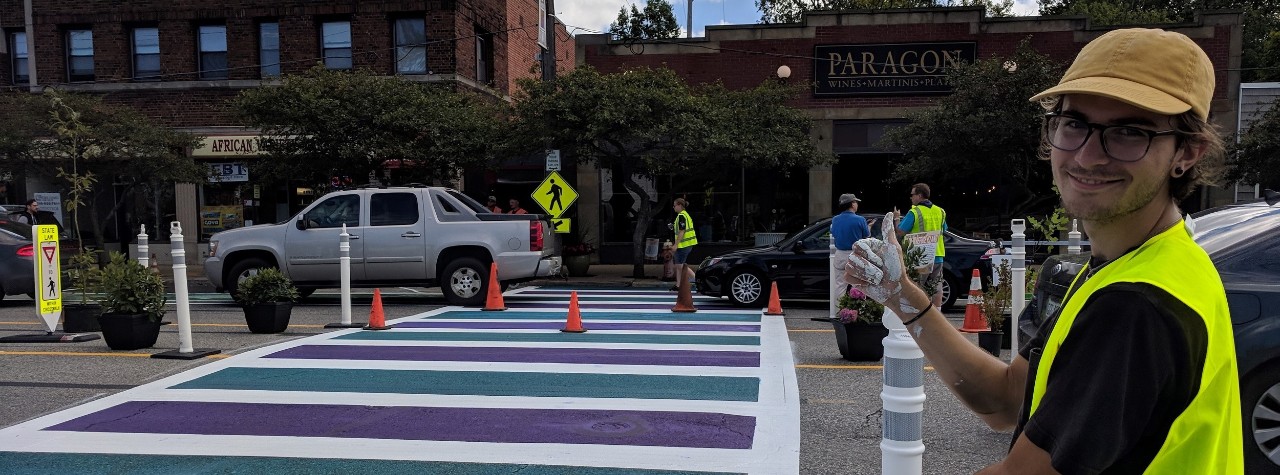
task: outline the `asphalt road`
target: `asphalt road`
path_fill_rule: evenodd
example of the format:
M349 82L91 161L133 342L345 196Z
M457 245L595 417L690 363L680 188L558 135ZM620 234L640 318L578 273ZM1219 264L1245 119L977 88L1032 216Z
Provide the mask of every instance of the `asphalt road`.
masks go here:
M873 474L880 472L881 369L878 363L855 363L840 359L830 323L811 320L826 315L826 304L785 302L786 322L794 351L801 403L801 474ZM102 340L60 344L5 344L0 347L0 401L0 428L132 387L212 361L207 359L189 361L152 359L149 354L178 348L177 327L166 325L154 349L123 352L109 350ZM927 368L925 378L927 399L924 417L925 446L924 473L939 474L972 473L1000 459L1007 450L1010 435L989 430L948 392L944 384ZM268 335L253 334L244 326L242 311L220 294L195 294L192 307L193 339L196 348L213 348L231 354L326 331L322 325L340 320L336 296L319 294L295 307L288 332ZM382 298L387 320L416 314L446 305L437 289L389 289ZM43 331L30 299L10 297L0 302L0 336ZM364 294L355 296L353 318L357 323L367 319L369 296ZM949 314L958 325L961 313Z

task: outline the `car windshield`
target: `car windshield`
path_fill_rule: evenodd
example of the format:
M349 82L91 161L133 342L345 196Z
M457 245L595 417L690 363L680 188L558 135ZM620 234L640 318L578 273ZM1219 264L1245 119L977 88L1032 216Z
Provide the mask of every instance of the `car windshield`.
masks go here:
M829 228L830 224L830 218L823 218L807 225L797 230L792 231L786 234L784 238L774 245L779 247L783 247L792 244L799 239L807 237L811 231L814 231L815 227Z

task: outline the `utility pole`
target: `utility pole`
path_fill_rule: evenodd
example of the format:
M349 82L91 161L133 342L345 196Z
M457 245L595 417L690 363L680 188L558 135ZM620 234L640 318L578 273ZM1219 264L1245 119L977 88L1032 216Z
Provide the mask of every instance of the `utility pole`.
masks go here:
M692 15L693 11L692 6L693 0L687 0L687 7L686 30L686 38L692 38Z
M556 45L557 41L556 24L553 0L545 0L546 11L542 20L546 26L544 40L546 45L542 53L542 79L545 81L550 81L556 78Z

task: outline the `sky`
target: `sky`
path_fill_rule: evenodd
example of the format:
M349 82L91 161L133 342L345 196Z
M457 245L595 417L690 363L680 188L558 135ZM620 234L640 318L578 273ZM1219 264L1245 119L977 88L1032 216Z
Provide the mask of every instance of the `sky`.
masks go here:
M667 0L672 6L683 36L686 24L687 1L693 1L693 29L695 38L703 36L707 25L750 24L758 23L761 15L757 9L755 0ZM616 19L620 8L624 5L637 4L641 10L645 1L625 0L554 0L554 5L558 18L567 25L572 34L605 32L610 23ZM1015 0L1015 12L1019 15L1033 15L1037 9L1036 0Z

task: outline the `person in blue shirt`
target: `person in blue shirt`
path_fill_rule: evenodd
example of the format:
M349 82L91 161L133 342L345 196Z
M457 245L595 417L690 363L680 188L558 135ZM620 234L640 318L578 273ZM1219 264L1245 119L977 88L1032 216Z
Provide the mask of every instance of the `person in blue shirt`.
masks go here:
M860 200L852 192L839 196L839 208L841 212L832 219L831 232L836 249L844 251L851 251L854 241L870 237L870 229L867 219L857 214Z

